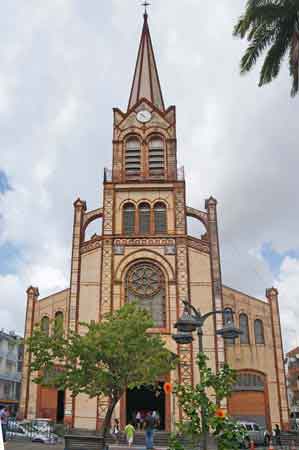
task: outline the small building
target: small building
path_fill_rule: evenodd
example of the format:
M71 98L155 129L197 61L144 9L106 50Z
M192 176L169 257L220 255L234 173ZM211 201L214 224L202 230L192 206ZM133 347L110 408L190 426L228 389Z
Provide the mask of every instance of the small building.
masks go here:
M290 413L290 423L292 427L298 429L299 427L299 347L296 347L287 353L286 357L287 371L287 385L288 397Z
M238 379L231 397L226 406L230 414L239 419L256 421L270 429L276 424L285 429L288 425L288 410L278 298L278 291L274 288L265 289L265 298L259 299L222 284L221 272L220 239L218 234L217 201L211 196L199 207L189 206L186 201L186 187L184 171L177 163L176 106L165 106L150 34L147 14L145 14L136 65L127 110L114 109L112 156L112 168L104 170L103 189L103 204L89 210L85 201L78 199L74 202L74 220L72 232L72 251L70 284L64 290L40 299L38 287L28 287L25 337L30 336L34 325L40 323L45 333L52 333L53 320L60 320L66 330L80 331L80 322L101 321L106 313L117 310L126 302L136 300L151 313L155 325L149 332L161 334L169 350L178 355L180 363L177 369L156 382L168 381L194 384L199 381L196 360L197 344L177 345L172 338L175 322L182 312L182 300L187 299L204 314L214 309L224 310L224 314L208 319L204 330L203 347L214 372L227 362L238 371ZM69 393L35 385L31 380L28 365L31 355L25 354L21 410L24 417L49 417L82 428L99 429L107 407L107 398L91 399L84 395L78 395L74 400ZM117 406L115 413L123 426L139 410L158 410L162 427L170 432L173 418L179 419L183 415L180 406L162 393L158 396L144 387L135 392L128 389ZM226 321L232 321L243 330L243 336L234 343L225 343L216 333ZM195 237L188 222L190 218L195 221L198 232ZM201 169L199 165L198 172L200 178Z
M0 332L0 406L7 406L12 415L16 414L18 409L20 397L21 385L21 379L23 356L23 341L21 337L17 335L14 331L6 332L2 329Z

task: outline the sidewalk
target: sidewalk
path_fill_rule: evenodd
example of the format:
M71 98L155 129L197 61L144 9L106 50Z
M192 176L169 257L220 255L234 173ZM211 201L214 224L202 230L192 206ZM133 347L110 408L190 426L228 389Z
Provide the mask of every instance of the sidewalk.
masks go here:
M6 441L5 450L51 450L64 450L64 445L63 443L55 445L48 445L40 443L34 443L30 441L20 440L11 440L7 442Z

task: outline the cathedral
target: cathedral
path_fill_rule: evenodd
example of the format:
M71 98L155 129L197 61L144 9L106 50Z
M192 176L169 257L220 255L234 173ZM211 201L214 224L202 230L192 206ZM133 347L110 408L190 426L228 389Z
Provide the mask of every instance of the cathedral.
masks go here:
M211 367L215 370L227 362L237 371L238 377L231 396L225 404L229 414L240 420L249 420L271 428L276 424L285 430L288 426L288 411L282 342L277 289L267 288L263 299L254 298L222 283L220 250L217 216L217 201L212 196L204 201L201 210L187 205L184 172L177 164L176 106L165 107L146 12L141 37L127 110L113 109L112 168L104 170L103 189L103 204L96 209L89 210L85 201L79 198L74 203L70 281L69 288L40 299L38 287L27 288L27 303L25 329L25 339L31 335L34 325L39 323L45 333L50 333L56 320L64 324L64 330L80 330L80 322L100 321L105 314L121 307L126 302L136 300L151 313L155 326L148 332L161 334L168 348L180 358L178 368L159 381L162 385L165 381L195 384L199 381L196 364L197 342L186 345L178 345L173 341L174 325L182 311L182 300L188 299L202 314L219 308L225 313L208 318L204 327L203 346ZM38 386L32 382L28 367L31 356L27 351L24 360L20 409L20 416L28 419L45 417L77 428L99 429L107 404L105 398L90 398L79 394L74 400L68 392ZM156 410L160 414L161 428L170 432L174 420L183 417L178 404L161 390L154 392L145 387L139 390L128 390L116 407L115 415L123 427L136 411ZM244 332L235 342L225 341L215 333L231 320ZM191 217L205 230L200 238L188 234L187 217ZM88 228L94 221L99 224L95 234L88 236Z

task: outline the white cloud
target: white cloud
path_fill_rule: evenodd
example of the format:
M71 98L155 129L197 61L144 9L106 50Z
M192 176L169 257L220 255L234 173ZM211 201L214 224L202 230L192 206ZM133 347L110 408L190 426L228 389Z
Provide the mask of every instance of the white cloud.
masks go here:
M299 306L299 260L291 257L286 257L283 261L281 267L280 272L275 284L279 291L281 319L281 322L284 336L285 348L288 349L299 345L299 332L298 328Z

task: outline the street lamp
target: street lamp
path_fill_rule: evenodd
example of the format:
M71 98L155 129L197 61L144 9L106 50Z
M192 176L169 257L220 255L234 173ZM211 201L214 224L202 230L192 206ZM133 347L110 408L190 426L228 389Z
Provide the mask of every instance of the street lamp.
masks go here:
M193 341L193 337L192 333L197 329L199 352L203 352L203 326L206 320L211 316L219 314L224 314L225 310L214 310L202 315L200 311L195 308L190 302L183 300L184 308L182 315L174 325L178 332L172 335L172 337L177 344L185 345L189 344ZM216 331L216 335L222 336L226 340L234 340L242 334L241 330L235 327L233 321L230 321L225 324L223 328ZM201 414L202 428L203 432L202 449L207 450L207 437L208 435L206 427L206 414L204 409L202 408Z

